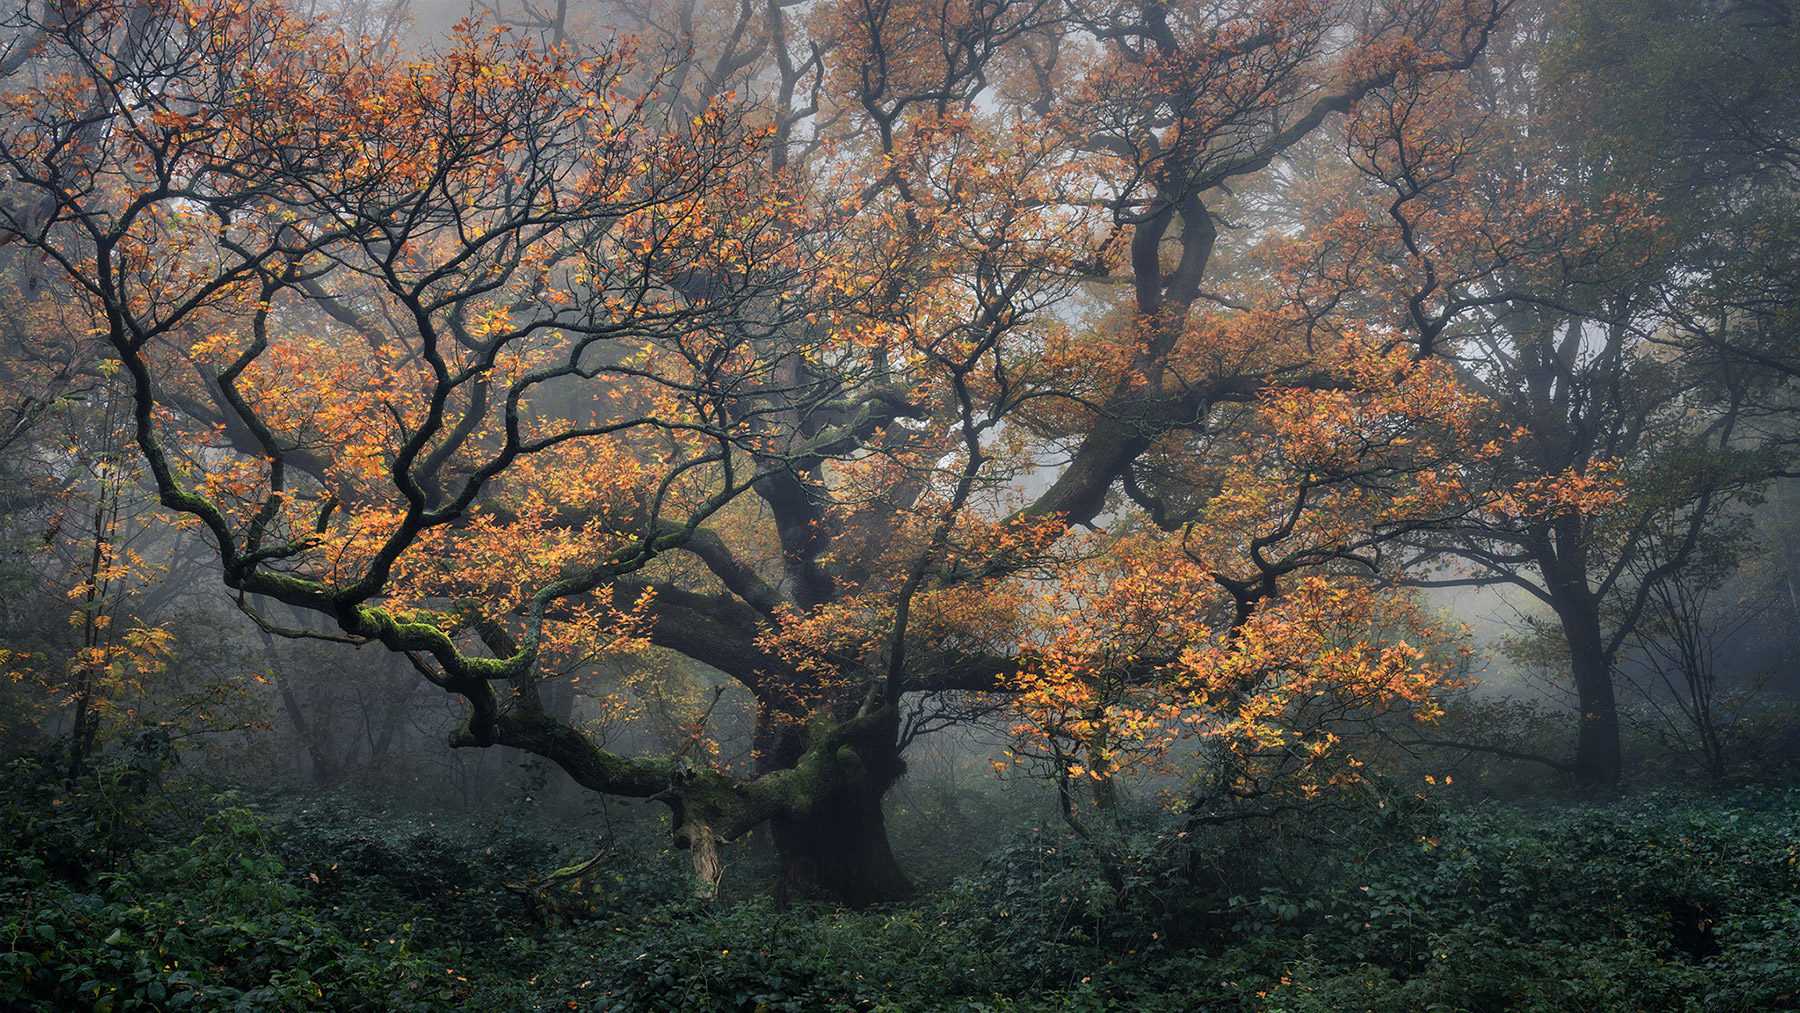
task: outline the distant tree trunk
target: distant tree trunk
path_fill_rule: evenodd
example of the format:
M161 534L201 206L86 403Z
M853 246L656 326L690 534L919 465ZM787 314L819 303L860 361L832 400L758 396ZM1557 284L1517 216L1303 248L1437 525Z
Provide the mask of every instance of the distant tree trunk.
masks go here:
M98 739L99 721L95 697L105 670L97 660L107 625L101 621L100 614L106 603L101 570L109 557L108 536L116 519L116 508L109 521L107 496L103 495L93 517L93 544L88 566L88 578L82 593L82 654L78 663L74 691L75 710L71 727L69 751L69 778L72 782L80 779Z
M341 777L342 771L331 729L329 708L322 708L316 720L308 715L306 706L295 690L282 648L268 631L264 630L261 635L264 645L264 655L283 708L296 737L305 749L314 782L321 786L333 784Z
M1622 753L1616 699L1613 681L1613 659L1601 627L1598 599L1588 588L1585 573L1577 569L1548 581L1552 608L1557 616L1569 647L1569 661L1579 709L1579 726L1574 775L1579 784L1597 787L1611 787L1619 784L1622 776Z
M95 674L87 663L83 663L78 668L74 691L75 709L70 733L69 754L69 781L79 780L85 771L87 759L93 750L97 738L99 724L98 717L94 712L93 697Z
M328 741L330 734L327 720L315 722L309 720L301 703L289 683L280 673L279 667L272 667L284 710L297 737L305 749L314 781L321 786L330 785L339 779L341 770L335 759L335 746Z
M1589 628L1575 628L1565 624L1571 650L1571 668L1580 709L1579 734L1574 772L1578 782L1589 786L1610 787L1619 784L1622 776L1622 752L1611 662L1602 646L1597 621Z
M379 769L387 758L396 737L404 725L410 709L410 703L420 684L397 655L389 659L388 668L379 701L380 710L378 719L369 717L365 705L365 736L369 742L368 766L372 769Z

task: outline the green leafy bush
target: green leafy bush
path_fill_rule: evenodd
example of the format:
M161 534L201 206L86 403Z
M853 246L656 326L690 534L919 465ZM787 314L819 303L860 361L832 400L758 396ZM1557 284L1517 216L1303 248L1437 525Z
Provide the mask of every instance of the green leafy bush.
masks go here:
M1311 981L1355 968L1371 968L1395 982L1402 1006L1468 1009L1782 1009L1794 1001L1791 970L1800 939L1790 913L1799 895L1800 798L1791 793L1742 796L1727 806L1673 793L1657 793L1608 807L1413 813L1400 820L1372 819L1346 829L1337 847L1320 851L1310 876L1267 885L1254 894L1232 898L1240 935L1271 939Z
M451 995L439 968L410 954L403 935L379 944L353 944L321 922L294 885L285 882L260 818L226 798L189 841L158 839L146 829L143 800L119 787L130 782L114 763L69 793L44 797L48 783L33 770L14 767L5 783L7 833L0 866L0 1007L22 1011L227 1010L422 1010Z
M732 904L692 900L682 855L619 851L563 899L573 914L553 929L534 923L506 887L590 854L595 842L553 818L391 813L343 796L279 799L255 811L228 795L201 818L181 817L154 792L157 745L145 741L70 787L31 763L14 766L0 787L0 1010L324 1010L905 1011L1225 1011L1460 1010L1776 1011L1800 1008L1792 969L1800 949L1800 790L1746 790L1718 798L1661 791L1611 803L1447 808L1400 795L1280 818L1211 824L1165 813L1140 813L1084 839L1054 827L1021 831L955 884L902 907L853 912L812 905L783 910L764 896Z

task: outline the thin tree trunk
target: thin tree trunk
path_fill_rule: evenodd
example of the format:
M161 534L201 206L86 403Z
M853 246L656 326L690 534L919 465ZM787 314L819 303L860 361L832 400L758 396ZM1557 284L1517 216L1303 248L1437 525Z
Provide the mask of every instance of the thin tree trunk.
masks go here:
M94 540L89 565L89 577L83 596L83 651L78 665L74 690L75 708L70 736L69 780L73 782L81 777L98 737L99 722L94 699L103 670L95 664L104 633L99 614L104 605L105 592L102 588L101 570L108 557L108 524L107 496L103 493L93 517Z

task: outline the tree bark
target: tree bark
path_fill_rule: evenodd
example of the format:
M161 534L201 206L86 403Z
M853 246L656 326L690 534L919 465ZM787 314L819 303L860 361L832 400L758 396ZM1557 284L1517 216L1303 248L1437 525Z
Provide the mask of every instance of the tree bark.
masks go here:
M1577 783L1597 787L1611 787L1619 784L1622 777L1622 750L1610 659L1604 649L1597 616L1563 615L1562 620L1571 651L1571 669L1580 711L1579 732L1574 773Z
M784 903L793 891L817 890L852 908L907 899L914 888L891 850L882 799L905 772L893 722L885 722L853 744L864 771L857 785L815 801L805 818L778 817L769 822L781 867L776 897ZM766 707L759 713L757 739L761 767L772 770L794 766L807 742L788 718Z
M1584 572L1555 574L1563 579L1549 581L1550 601L1570 648L1569 662L1580 714L1577 750L1573 772L1577 783L1598 788L1619 785L1622 774L1622 753L1612 671L1613 659L1601 627L1598 598L1588 590ZM1545 566L1547 577L1554 573L1551 567Z
M724 867L721 841L708 826L687 823L677 828L673 836L676 846L690 851L695 878L695 896L706 899L716 899L723 876Z
M881 792L864 787L820 805L804 820L775 819L771 825L781 864L781 890L784 896L792 889L816 888L851 908L907 899L914 889L893 855L887 835Z

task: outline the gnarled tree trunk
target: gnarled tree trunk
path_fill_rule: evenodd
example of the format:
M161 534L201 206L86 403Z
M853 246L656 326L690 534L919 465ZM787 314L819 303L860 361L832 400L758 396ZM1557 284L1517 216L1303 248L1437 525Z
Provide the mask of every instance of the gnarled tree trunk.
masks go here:
M853 908L910 897L913 887L893 853L888 837L883 806L884 795L906 771L891 722L883 722L854 745L864 773L859 783L827 799L816 799L805 818L775 818L770 824L781 867L778 894L784 900L792 890L816 889ZM805 742L781 716L765 711L758 721L762 763L776 769L794 765Z
M817 807L805 820L772 820L772 829L781 864L781 894L795 888L817 888L849 907L860 908L871 904L906 899L913 888L893 854L887 836L881 793L866 787Z

